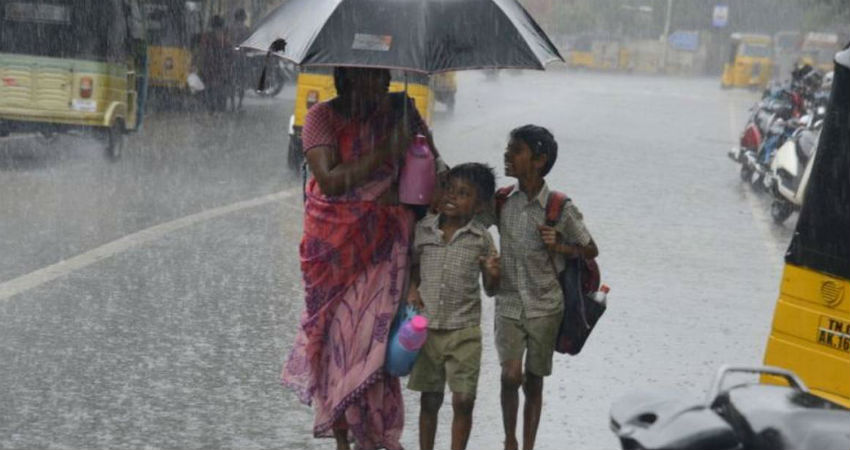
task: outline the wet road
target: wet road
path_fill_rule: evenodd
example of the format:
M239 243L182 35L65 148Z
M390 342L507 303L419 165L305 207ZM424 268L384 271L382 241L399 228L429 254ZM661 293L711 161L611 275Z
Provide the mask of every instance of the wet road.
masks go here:
M278 373L292 340L302 301L297 255L300 226L300 179L285 168L286 129L293 93L289 88L276 100L251 99L243 114L214 117L167 112L153 115L116 164L106 161L98 144L84 138L62 137L47 146L32 138L0 139L0 419L0 448L242 448L331 449L332 442L312 440L310 411L277 385ZM434 125L438 145L449 164L483 160L500 169L507 131L523 123L537 123L551 128L562 148L549 185L567 191L583 212L600 250L603 280L612 286L608 312L580 357L556 356L554 375L547 379L538 448L616 448L616 442L607 428L609 406L620 394L643 388L673 390L698 400L720 363L760 363L779 282L781 262L795 219L780 227L771 224L766 201L739 183L736 168L724 155L741 129L753 97L749 92L721 91L715 79L665 79L553 71L544 73L503 74L493 83L478 73L462 73L455 113L450 116L438 105ZM502 439L498 392L499 369L492 340L493 300L485 299L483 365L470 448L499 448ZM417 396L407 392L405 446L416 449ZM450 407L441 416L437 448L448 448Z

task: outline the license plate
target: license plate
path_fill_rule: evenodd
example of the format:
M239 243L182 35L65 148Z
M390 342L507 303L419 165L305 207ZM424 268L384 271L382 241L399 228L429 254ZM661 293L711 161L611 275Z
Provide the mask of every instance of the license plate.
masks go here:
M827 316L821 316L820 321L820 326L818 330L817 343L843 352L850 353L850 323L837 320Z
M74 99L72 102L72 109L76 111L87 112L97 112L97 104L95 100Z

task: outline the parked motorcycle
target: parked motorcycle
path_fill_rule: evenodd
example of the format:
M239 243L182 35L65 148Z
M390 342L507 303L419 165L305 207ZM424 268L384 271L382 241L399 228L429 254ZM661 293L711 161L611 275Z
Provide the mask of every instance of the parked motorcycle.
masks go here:
M810 176L819 137L819 130L801 129L779 149L771 165L770 177L772 181L770 190L774 198L770 210L774 223L781 224L795 211L799 211L803 203L805 191Z
M802 115L804 100L798 93L785 89L769 92L751 108L751 113L740 139L739 146L730 150L728 155L734 162L743 163L746 159L747 152L758 152L762 145L764 139L771 127L778 119L787 120ZM749 180L749 173L741 172L742 179Z
M749 182L755 187L761 187L766 179L765 175L769 170L770 165L773 160L775 152L801 125L799 121L793 119L785 120L780 117L774 116L759 146L756 151L749 149L744 152L741 170L741 180Z
M623 450L845 450L850 449L850 410L810 393L802 380L790 371L769 367L740 367L722 366L716 374L705 401L688 401L671 394L630 394L615 402L610 411L610 427L619 440ZM740 383L724 388L727 377L736 374L753 374L783 379L787 385Z

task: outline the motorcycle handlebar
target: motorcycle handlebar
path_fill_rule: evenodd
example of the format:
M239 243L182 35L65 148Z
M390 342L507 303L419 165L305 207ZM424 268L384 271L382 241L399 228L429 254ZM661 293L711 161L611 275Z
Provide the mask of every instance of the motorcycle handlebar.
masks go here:
M725 365L719 368L711 384L706 400L706 406L710 408L714 401L720 393L726 376L731 373L749 373L761 375L771 375L785 378L789 385L801 392L807 393L808 389L804 382L795 374L789 370L768 366L755 367L741 366L733 366Z

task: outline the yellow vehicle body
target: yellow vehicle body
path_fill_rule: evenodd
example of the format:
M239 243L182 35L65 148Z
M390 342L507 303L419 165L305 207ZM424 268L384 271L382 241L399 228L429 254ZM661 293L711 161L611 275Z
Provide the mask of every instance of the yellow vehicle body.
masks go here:
M300 71L297 78L295 104L292 116L290 117L289 132L288 164L292 167L297 167L302 159L301 132L308 109L314 104L334 98L336 94L331 68L306 68ZM431 123L434 101L434 96L427 76L416 74L408 74L407 92L414 102L418 112L430 127ZM390 92L402 92L406 89L403 74L393 73L393 78L389 87Z
M151 87L187 89L187 81L191 68L192 54L189 48L181 47L157 46L150 46L148 49L148 57L150 84Z
M0 86L0 122L25 122L33 125L42 124L76 125L83 127L109 127L119 119L127 129L135 128L138 119L135 107L138 98L135 88L135 73L124 64L9 54L0 54L0 79L4 80ZM83 81L92 86L90 94L84 96ZM17 123L17 129L26 128L35 129L39 127L27 127Z
M579 35L572 43L568 53L567 62L570 67L597 70L619 70L628 69L631 56L629 50L619 41L606 36L588 35Z
M834 54L841 49L840 47L838 35L833 33L816 33L812 32L805 35L800 51L801 55L800 60L801 63L810 65L824 72L828 72L832 70L832 59Z
M579 68L586 68L591 69L596 67L595 60L593 53L589 51L572 50L569 54L568 59L568 63L570 67Z
M0 135L16 132L52 134L78 130L95 131L107 141L107 154L111 157L119 157L124 134L140 125L146 73L145 66L144 32L137 3L132 1L108 0L102 2L96 11L91 10L89 3L79 0L58 0L49 4L31 0L0 3Z
M846 101L850 93L850 49L837 54L829 109L820 137L803 203L792 240L785 258L785 266L764 361L767 365L783 367L797 373L813 393L850 408L850 210L846 207L850 198L850 136L846 131L850 102ZM777 379L765 378L765 382L780 383Z
M757 89L762 89L766 87L772 76L773 61L772 52L773 41L771 37L767 35L743 34L732 34L729 58L725 64L721 82L721 86L725 88L742 87Z
M188 76L192 70L193 54L203 29L203 17L205 8L209 6L204 0L177 2L169 0L141 0L147 29L149 86L158 90L188 91Z
M850 281L789 264L784 271L765 358L765 365L791 368L803 379L814 393L850 408Z

